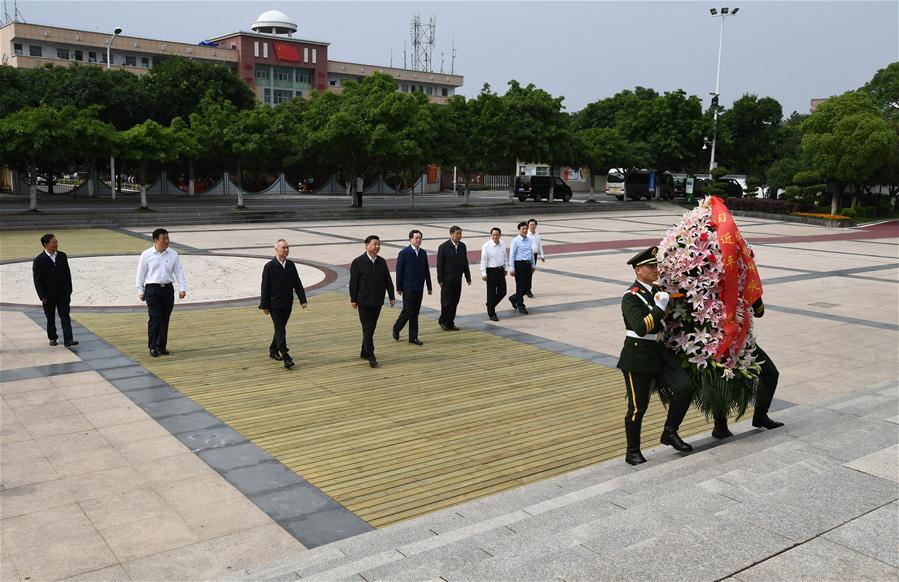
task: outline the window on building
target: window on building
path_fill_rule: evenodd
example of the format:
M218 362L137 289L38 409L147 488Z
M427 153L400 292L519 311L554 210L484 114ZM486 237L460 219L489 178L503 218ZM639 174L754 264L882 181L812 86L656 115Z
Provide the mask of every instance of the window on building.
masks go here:
M96 52L92 51L88 51L88 62L92 63L96 63L97 61L97 56Z
M141 57L141 66L144 68L149 68L150 64L149 59L149 57Z
M23 45L20 43L14 43L14 54L17 55L22 55L24 54Z
M266 84L270 77L269 72L269 68L266 66L257 66L255 70L255 77L257 84Z
M288 83L292 82L292 75L290 69L277 68L275 72L275 79L280 82L284 83Z
M448 88L444 88L441 88L441 94L443 97L447 97L448 95Z
M303 50L303 62L308 64L309 60L309 51L308 47L304 47Z
M42 57L42 48L41 46L33 45L29 45L29 55L33 57Z
M264 88L264 103L268 105L272 105L273 104L272 99L272 89L268 88Z
M301 69L297 68L299 69L295 69L295 78L297 85L307 87L311 87L311 82L313 71L308 69Z
M269 57L269 45L267 42L263 42L263 58L268 59Z
M83 51L79 50L75 50L74 53L74 59L77 61L83 61Z
M401 84L400 88L401 92L407 93L409 92L409 88L408 84Z
M293 98L293 91L289 90L283 90L275 89L273 96L274 96L273 101L275 105L289 101Z
M69 57L70 53L69 49L62 49L58 48L56 51L58 60L59 59L65 60L69 60Z
M254 41L254 57L259 57L260 55L259 47L259 43L258 41Z
M135 56L125 56L124 63L125 66L136 66L137 64L137 60Z
M317 63L317 49L313 48L312 51L312 63L315 64Z
M426 92L429 96L433 95L433 89L435 89L431 86L426 86Z
M108 63L107 62L107 55L105 52L101 52L100 55L100 62L104 64ZM114 58L111 59L114 61Z
M332 86L337 86L337 82L336 79L330 79L329 81L329 85Z

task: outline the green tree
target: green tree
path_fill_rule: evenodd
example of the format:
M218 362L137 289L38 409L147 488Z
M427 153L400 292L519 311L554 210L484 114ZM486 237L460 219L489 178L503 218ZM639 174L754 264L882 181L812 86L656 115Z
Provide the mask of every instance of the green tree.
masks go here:
M224 130L224 144L230 149L231 157L236 165L236 174L238 189L238 208L244 208L243 187L243 172L248 169L261 169L268 165L276 154L270 135L274 114L272 109L264 105L260 105L255 108L237 111L235 115L231 116Z
M146 190L147 186L146 171L149 164L166 164L178 159L181 154L179 148L182 142L176 132L171 127L163 126L152 120L147 120L127 130L121 135L122 153L125 158L137 162L141 181L140 200L140 209L149 209Z
M199 113L204 97L220 103L227 100L239 109L250 109L256 107L256 99L251 88L226 66L178 57L166 59L156 64L140 81L152 107L147 116L166 125L176 116L187 120L192 113Z
M876 104L887 118L895 118L899 117L899 60L878 71L871 80L861 89L871 96Z
M29 211L37 211L37 178L40 172L47 176L55 174L60 164L70 156L65 145L71 143L71 125L66 121L76 115L76 108L69 106L60 110L50 107L42 106L23 108L0 119L0 164L6 164L17 169L27 168L30 176L30 194ZM48 184L52 185L52 180L48 180Z
M768 170L767 175L768 198L777 198L778 191L787 187L793 184L793 178L801 168L801 164L798 160L791 158L781 158L772 163Z
M870 180L881 165L899 146L896 133L882 117L876 104L870 96L860 91L852 91L829 99L820 106L804 121L802 142L803 156L810 168L819 174L832 188L831 214L836 214L840 208L840 198L847 185L851 186L855 194L862 183Z
M118 145L118 134L113 126L99 119L100 107L95 105L78 111L66 120L69 127L68 135L71 139L66 148L71 155L81 161L85 162L88 168L88 196L92 198L96 194L95 190L98 159L103 159L115 153Z
M235 160L233 151L231 147L229 128L233 125L238 114L238 109L228 101L217 102L210 98L203 98L199 113L192 113L189 118L189 124L191 132L196 138L198 147L196 158L217 171L223 171L223 179L227 186L227 173ZM242 193L238 192L238 206L243 205Z
M753 94L746 94L734 102L730 108L720 115L718 139L720 161L725 165L743 173L763 176L778 154L777 150L781 139L782 107L778 101L770 97L759 98Z

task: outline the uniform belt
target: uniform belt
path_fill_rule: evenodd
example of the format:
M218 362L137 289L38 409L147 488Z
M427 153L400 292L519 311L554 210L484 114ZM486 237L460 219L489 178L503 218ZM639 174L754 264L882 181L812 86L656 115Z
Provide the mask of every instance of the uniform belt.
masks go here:
M662 333L650 334L644 335L642 336L631 330L627 330L626 333L627 337L651 341L661 341L662 337Z
M149 287L161 287L163 288L171 285L174 283L148 283L144 286Z

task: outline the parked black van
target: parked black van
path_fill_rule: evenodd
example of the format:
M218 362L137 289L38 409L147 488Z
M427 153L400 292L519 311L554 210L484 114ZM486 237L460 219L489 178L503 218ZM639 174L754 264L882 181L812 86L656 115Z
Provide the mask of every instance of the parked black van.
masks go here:
M536 202L542 199L549 199L550 188L554 188L554 199L560 199L565 202L570 201L572 194L572 190L560 177L546 176L517 176L515 182L514 193L517 197L519 201L523 202L529 198L533 198Z

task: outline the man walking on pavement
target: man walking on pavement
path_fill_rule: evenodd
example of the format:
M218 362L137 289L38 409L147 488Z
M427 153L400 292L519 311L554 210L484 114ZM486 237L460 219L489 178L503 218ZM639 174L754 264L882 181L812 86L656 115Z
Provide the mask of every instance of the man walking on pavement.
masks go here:
M422 233L418 230L412 230L409 234L410 245L399 252L396 264L396 291L403 299L403 308L393 327L392 334L393 338L398 341L402 330L408 321L409 327L409 343L417 345L424 345L419 336L419 313L423 297L423 292L426 284L428 296L432 294L432 285L428 260L425 250L420 248L422 243Z
M74 340L70 316L70 302L73 289L72 278L66 254L58 249L58 240L51 232L42 236L40 240L44 250L33 260L33 278L35 289L42 304L47 321L47 332L50 346L58 346L58 338L55 320L58 312L63 333L64 343L66 347L77 345L78 341Z
M499 321L496 312L496 306L505 296L507 292L506 278L506 248L504 243L501 239L501 230L497 227L493 227L490 232L491 238L482 245L480 264L481 277L486 283L486 304L488 317L492 321Z
M538 232L537 231L537 220L533 218L528 221L528 237L531 241L532 250L534 254L534 265L538 259L542 262L545 262L544 249L543 251L542 241ZM532 275L531 284L527 292L527 295L530 299L534 297L532 289L533 279Z
M373 338L386 293L389 297L390 307L395 305L394 287L386 261L378 255L380 248L380 238L374 234L365 238L365 252L354 260L351 265L349 287L351 306L358 311L363 333L363 339L360 357L368 360L371 368L377 368L379 365L375 356Z
M512 240L508 261L510 274L515 277L516 293L510 296L509 300L513 307L521 314L529 314L523 300L530 288L533 271L537 268L528 234L528 223L523 221L518 224L518 235Z
M463 275L470 287L471 278L467 255L467 249L465 243L461 242L462 230L459 226L453 225L450 229L450 238L438 247L436 267L438 283L441 288L441 314L439 320L440 327L445 331L459 331L454 322L459 301L460 301Z
M148 347L151 356L168 355L167 342L169 323L174 304L174 281L177 280L179 288L179 299L184 299L187 292L187 286L179 256L174 250L169 248L169 234L166 229L158 228L152 234L154 245L141 254L136 277L136 286L140 300L146 302L149 316L148 327Z
M274 330L273 338L269 348L270 357L275 360L283 361L284 368L289 369L295 365L286 343L286 325L292 313L293 297L295 292L299 300L301 307L305 309L307 305L306 295L295 264L287 259L289 252L289 245L285 239L279 239L275 246L275 258L266 264L263 270L260 303L259 308L272 319Z

